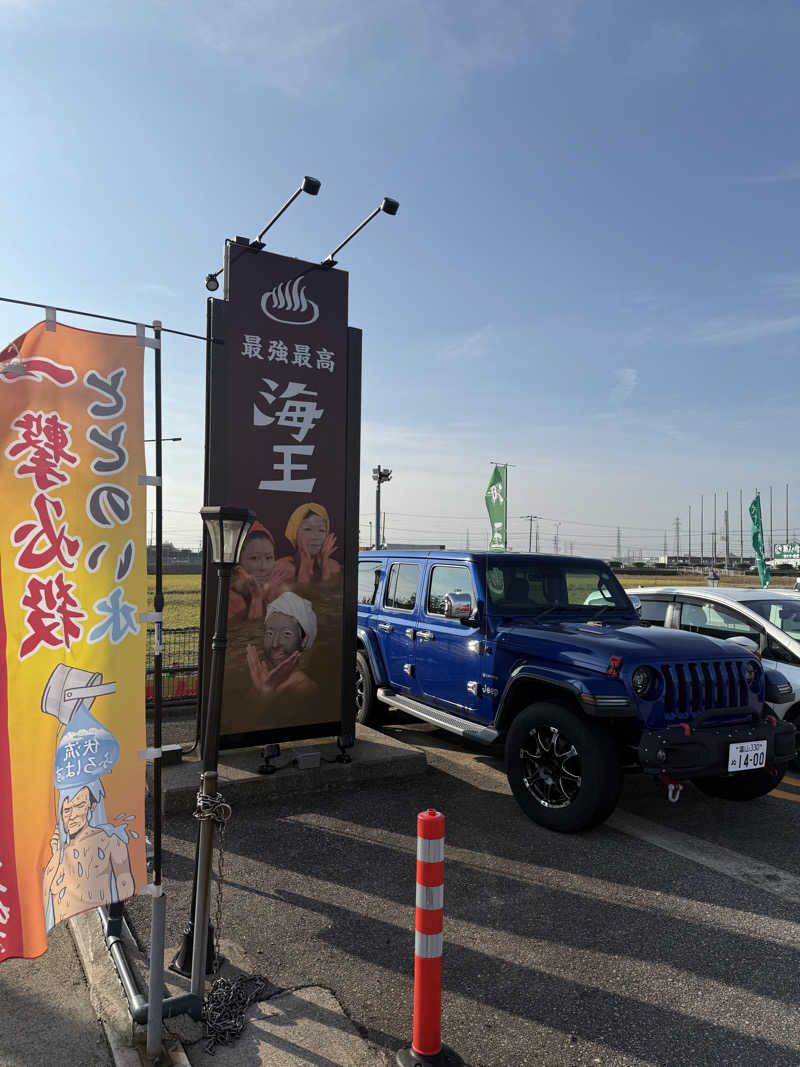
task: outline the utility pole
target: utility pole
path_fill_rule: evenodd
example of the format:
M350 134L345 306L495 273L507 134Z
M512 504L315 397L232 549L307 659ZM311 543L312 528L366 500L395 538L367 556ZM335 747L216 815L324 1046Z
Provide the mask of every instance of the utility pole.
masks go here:
M533 523L536 519L537 523L537 528L536 551L538 552L539 548L538 539L538 516L530 514L519 517L529 522L529 542L528 553L532 551Z
M713 567L716 568L717 552L717 495L715 490L713 497L713 519L712 542L712 547Z
M676 557L680 557L680 517L677 515L674 521L675 529L675 543Z
M692 556L691 543L692 527L691 523L692 511L691 504L688 507L688 562L690 569L692 565Z
M664 533L664 539L663 552L665 559L665 563L667 560L668 552L667 532L665 528Z
M729 512L727 506L724 515L725 545L725 566L726 572L729 568L730 561L729 556ZM728 501L726 492L726 505Z
M786 542L789 543L789 483L786 483Z
M701 493L700 500L700 566L703 567L704 549L704 498Z
M617 559L622 561L621 533L621 528L617 526Z
M561 521L556 521L554 525L555 525L554 538L554 550L555 554L559 554L559 528L561 524Z
M744 559L743 548L744 543L743 534L743 509L742 490L740 487L739 493L740 515L740 563L743 563Z
M773 488L770 484L770 536L769 538L770 550L769 554L772 559L774 555L773 530Z
M380 550L381 546L381 485L391 480L392 474L391 469L383 468L379 465L373 469L372 476L376 483L376 514L375 533L376 537L375 548Z

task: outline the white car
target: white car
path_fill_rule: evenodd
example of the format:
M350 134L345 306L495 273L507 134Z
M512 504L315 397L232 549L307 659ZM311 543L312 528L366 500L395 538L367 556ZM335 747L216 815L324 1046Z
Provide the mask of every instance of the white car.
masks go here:
M778 670L792 685L794 692L789 700L782 702L770 701L770 705L777 716L800 725L800 593L767 589L688 586L684 587L650 587L627 590L629 596L636 595L641 603L640 616L643 622L700 633L712 637L737 641L759 652L764 668Z

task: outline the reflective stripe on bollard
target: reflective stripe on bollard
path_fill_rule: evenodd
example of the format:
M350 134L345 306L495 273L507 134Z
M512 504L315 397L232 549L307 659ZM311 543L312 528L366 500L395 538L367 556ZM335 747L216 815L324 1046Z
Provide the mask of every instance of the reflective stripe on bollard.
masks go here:
M412 1046L397 1053L397 1063L403 1067L444 1063L441 1036L441 1004L442 982L444 847L445 819L443 814L431 808L417 815L417 828L414 989ZM460 1062L450 1052L451 1062Z

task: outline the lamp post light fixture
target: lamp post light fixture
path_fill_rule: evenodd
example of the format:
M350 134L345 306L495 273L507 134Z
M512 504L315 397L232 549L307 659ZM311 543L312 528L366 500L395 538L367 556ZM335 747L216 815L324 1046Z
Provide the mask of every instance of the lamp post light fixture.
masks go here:
M210 879L214 837L214 823L219 820L222 799L217 792L219 737L227 640L227 619L230 582L233 568L238 562L243 543L256 517L252 510L228 507L203 507L200 512L209 538L212 558L217 571L217 590L215 624L211 650L211 664L203 736L203 767L195 814L200 822L197 857L191 975L191 992L202 997L206 964L208 937Z
M379 465L373 469L372 476L376 483L376 521L375 548L380 550L381 546L381 513L380 494L381 484L390 480L392 476L392 471Z

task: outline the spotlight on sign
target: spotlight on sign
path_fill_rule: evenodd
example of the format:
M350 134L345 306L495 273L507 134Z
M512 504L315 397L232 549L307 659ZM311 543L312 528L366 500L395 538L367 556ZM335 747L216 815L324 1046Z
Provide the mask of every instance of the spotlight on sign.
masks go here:
M329 269L336 265L335 255L347 244L378 214L382 212L391 215L396 215L399 208L399 202L389 197L384 197L378 207L372 211L362 223L322 261L320 265L323 269Z
M256 252L261 251L264 247L263 238L265 234L302 192L316 197L321 187L321 181L311 176L305 176L301 184L257 236L244 250ZM206 275L206 288L213 293L219 288L218 276L223 272L224 266L217 271ZM238 255L242 254L241 250Z

